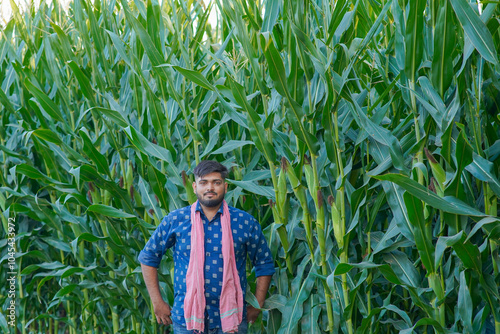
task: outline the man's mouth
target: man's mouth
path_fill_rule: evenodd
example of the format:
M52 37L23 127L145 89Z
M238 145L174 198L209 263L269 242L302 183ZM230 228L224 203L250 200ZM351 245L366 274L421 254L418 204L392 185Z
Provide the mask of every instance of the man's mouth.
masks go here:
M218 194L214 193L205 193L205 197L206 196L212 195L215 196Z

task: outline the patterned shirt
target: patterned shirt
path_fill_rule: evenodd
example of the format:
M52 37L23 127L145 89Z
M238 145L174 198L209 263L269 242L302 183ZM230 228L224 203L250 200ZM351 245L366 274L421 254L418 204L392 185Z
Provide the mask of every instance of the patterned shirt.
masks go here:
M172 248L174 264L174 303L171 316L173 321L185 326L184 313L184 300L186 292L186 277L190 256L191 234L191 207L189 206L174 211L165 217L154 232L144 248L140 253L138 259L142 264L158 268L162 257L168 248ZM248 255L254 266L256 277L275 274L274 263L268 246L259 224L254 217L244 211L229 206L236 263L244 298L247 285L246 274L246 260ZM221 327L219 311L219 300L222 287L223 263L221 247L222 243L221 216L223 212L222 205L212 220L209 222L198 202L196 210L200 211L205 233L205 282L206 312L208 316L210 329ZM244 308L244 316L246 316L246 308Z

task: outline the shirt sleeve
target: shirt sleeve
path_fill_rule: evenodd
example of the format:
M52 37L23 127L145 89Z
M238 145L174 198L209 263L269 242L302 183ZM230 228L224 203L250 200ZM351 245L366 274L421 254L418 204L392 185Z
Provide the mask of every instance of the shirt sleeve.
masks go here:
M250 259L255 269L256 277L263 276L270 276L274 274L275 270L274 265L274 261L271 255L271 253L266 240L263 234L260 224L253 217L251 220L252 226L247 247Z
M160 264L162 258L168 248L172 247L175 243L175 233L173 233L172 219L169 214L168 216L164 217L160 224L153 233L143 249L139 254L138 259L140 263L145 265L158 268Z

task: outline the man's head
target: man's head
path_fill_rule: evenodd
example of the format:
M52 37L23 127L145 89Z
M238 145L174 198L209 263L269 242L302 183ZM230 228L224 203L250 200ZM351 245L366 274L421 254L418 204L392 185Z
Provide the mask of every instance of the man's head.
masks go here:
M200 203L201 204L206 207L218 207L224 199L225 194L227 190L227 183L224 182L228 174L227 168L221 164L215 161L206 160L200 162L194 169L195 181L193 184L194 191Z

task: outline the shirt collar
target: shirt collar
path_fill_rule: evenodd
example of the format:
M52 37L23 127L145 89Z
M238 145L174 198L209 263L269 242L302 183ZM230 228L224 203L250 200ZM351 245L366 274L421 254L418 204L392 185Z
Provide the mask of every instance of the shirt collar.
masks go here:
M196 211L198 211L204 215L205 215L201 206L200 202L198 201L197 200ZM216 214L217 216L217 213L221 213L219 214L223 215L223 206L222 203L218 210Z

